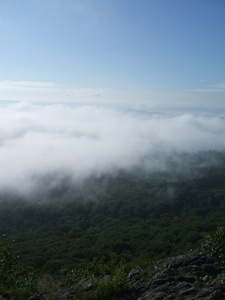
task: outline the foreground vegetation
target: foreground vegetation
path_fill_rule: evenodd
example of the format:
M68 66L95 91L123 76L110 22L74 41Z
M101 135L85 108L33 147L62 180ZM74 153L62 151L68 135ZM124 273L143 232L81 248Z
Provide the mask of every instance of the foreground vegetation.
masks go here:
M25 294L34 293L38 285L43 294L53 290L62 284L66 286L71 281L75 282L81 278L90 277L95 279L95 289L90 294L90 299L107 299L108 295L118 289L123 288L125 271L138 264L144 266L147 262L167 256L185 253L194 248L203 253L212 253L224 262L225 258L223 242L225 221L225 155L216 153L206 153L194 160L186 172L181 173L176 164L172 164L171 171L150 174L139 169L129 172L121 171L114 174L90 178L82 185L70 187L70 193L64 193L68 186L65 182L49 192L48 196L27 200L2 194L0 212L0 233L3 237L0 244L1 256L0 275L2 279L0 290L9 290L19 295L20 299L25 299ZM112 275L112 281L103 282L96 280L99 275ZM208 156L212 157L218 162L215 166L206 163ZM46 286L46 281L51 284ZM218 228L215 234L211 235Z

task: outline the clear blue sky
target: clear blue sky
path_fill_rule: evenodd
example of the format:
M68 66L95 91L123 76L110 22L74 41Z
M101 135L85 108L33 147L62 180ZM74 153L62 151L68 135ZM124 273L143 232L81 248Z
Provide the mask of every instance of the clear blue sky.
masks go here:
M225 0L5 0L0 2L0 35L1 39L0 56L0 100L13 100L79 102L92 103L99 102L112 103L123 102L137 104L153 104L191 106L225 106Z

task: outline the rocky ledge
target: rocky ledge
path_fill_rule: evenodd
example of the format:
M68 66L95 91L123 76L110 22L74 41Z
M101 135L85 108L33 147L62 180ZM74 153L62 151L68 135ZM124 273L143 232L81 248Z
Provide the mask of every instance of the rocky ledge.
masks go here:
M121 292L117 292L114 296L112 300L199 300L197 299L206 300L225 300L225 268L220 265L215 259L210 256L205 256L198 254L194 254L192 255L184 255L168 258L150 264L146 272L143 272L142 269L138 266L131 271L127 277L127 289ZM64 288L59 291L61 298L58 299L76 299L76 295L81 291L87 291L92 289L92 284L90 279L83 279L78 285L68 288ZM43 296L39 295L31 297L25 300L46 300ZM0 296L0 300L14 300L15 298L11 295ZM110 280L110 276L105 276L104 280Z
M161 260L151 265L147 275L145 278L135 279L136 275L138 272L138 267L136 274L134 269L129 275L129 288L123 292L117 293L112 300L195 300L199 299L210 300L225 300L225 269L219 265L215 259L209 256L195 254L193 255L184 255Z

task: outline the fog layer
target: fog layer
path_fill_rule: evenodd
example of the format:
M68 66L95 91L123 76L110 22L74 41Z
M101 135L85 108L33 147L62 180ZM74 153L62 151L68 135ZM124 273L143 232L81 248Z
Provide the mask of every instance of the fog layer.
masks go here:
M216 150L221 151L225 150L225 119L214 116L204 116L189 114L175 115L131 112L107 108L91 106L74 107L63 105L39 105L18 103L18 104L0 105L0 192L9 189L23 194L33 190L41 179L53 174L56 181L69 176L73 182L79 181L92 174L100 175L106 172L112 172L120 168L131 169L146 160L146 165L149 170L165 167L161 156L156 156L159 152L167 155L180 152L196 153L200 151Z

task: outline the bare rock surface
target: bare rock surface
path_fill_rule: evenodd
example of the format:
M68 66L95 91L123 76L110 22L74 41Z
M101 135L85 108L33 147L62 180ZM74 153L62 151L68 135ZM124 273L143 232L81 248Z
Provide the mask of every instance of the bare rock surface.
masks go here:
M122 292L117 293L112 300L195 300L199 299L210 300L225 300L225 270L212 257L195 254L192 255L184 255L173 257L155 262L149 268L148 274L144 278L136 280L131 278L128 289Z

